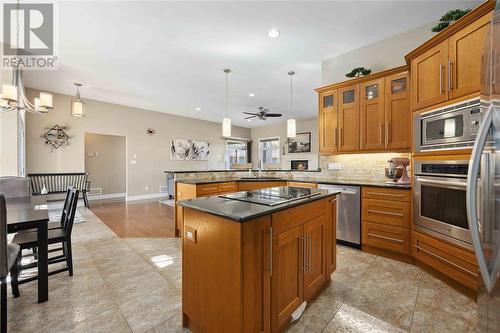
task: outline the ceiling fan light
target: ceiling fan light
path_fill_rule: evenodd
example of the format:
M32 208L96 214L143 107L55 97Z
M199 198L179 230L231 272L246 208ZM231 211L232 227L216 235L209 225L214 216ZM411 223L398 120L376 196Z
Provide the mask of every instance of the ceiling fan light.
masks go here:
M231 119L229 118L223 118L222 123L222 136L225 137L231 137Z
M2 94L2 99L9 101L13 101L17 102L18 100L18 91L17 86L9 84L3 84L2 87L1 96Z
M39 96L39 107L41 107L47 109L53 109L53 95L49 93L45 92L40 92Z
M84 117L86 116L85 111L85 103L82 101L78 99L79 100L73 100L71 103L71 112L72 116L79 117Z
M290 138L295 138L296 136L296 120L294 119L288 119L287 122L287 137Z

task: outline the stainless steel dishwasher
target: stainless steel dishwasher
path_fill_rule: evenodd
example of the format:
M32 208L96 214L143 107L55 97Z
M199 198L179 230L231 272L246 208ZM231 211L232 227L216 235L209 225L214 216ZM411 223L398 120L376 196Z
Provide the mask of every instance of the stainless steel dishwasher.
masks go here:
M331 191L339 191L340 193L337 197L337 243L345 244L359 248L361 247L361 230L360 207L360 186L349 186L335 185L319 184L318 189L325 189Z

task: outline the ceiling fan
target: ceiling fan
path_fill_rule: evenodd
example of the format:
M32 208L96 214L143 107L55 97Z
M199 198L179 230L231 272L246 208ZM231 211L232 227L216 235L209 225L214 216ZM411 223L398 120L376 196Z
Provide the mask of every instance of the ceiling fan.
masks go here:
M258 118L262 120L266 120L267 118L276 117L281 117L282 115L283 114L275 113L270 113L268 109L261 106L262 107L258 107L258 112L254 113L250 112L242 112L243 114L250 115L250 116L243 118L245 119L249 119L257 117Z

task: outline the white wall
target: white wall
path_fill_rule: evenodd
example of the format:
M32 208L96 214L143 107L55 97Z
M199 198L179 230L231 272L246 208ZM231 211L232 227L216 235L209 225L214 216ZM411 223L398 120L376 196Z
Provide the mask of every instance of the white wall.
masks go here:
M346 74L356 67L364 67L372 70L372 73L400 66L405 65L405 61L404 56L435 34L430 30L435 23L430 23L402 33L401 33L340 55L333 58L327 59L322 62L322 84L327 85L347 80Z
M318 154L319 150L318 139L318 127L317 118L310 118L312 119L297 120L297 132L311 132L311 153L300 153L288 154L286 147L287 137L286 120L280 124L273 125L255 128L252 128L251 135L253 141L252 148L252 157L253 167L256 168L259 158L259 148L258 139L273 137L280 137L280 144L282 148L281 153L281 169L290 169L290 160L298 160L309 159L309 169L318 169ZM283 147L285 147L285 155L283 155Z
M85 167L85 133L90 133L126 136L127 148L127 192L129 196L153 194L158 193L160 185L165 185L166 181L165 170L203 170L218 168L217 156L224 156L225 142L221 136L221 124L199 120L92 100L86 100L86 118L71 117L71 96L54 94L54 109L45 115L28 114L26 128L27 158L27 172L82 172ZM205 140L210 143L211 152L209 161L178 161L170 160L170 141L177 138ZM71 138L69 144L51 152L41 136L55 124L64 124L68 126L68 134ZM232 135L240 137L250 138L250 129L233 126ZM37 91L29 89L27 93L31 101L37 95ZM147 128L154 128L157 132L152 137L146 134ZM136 160L137 164L131 164L132 159Z

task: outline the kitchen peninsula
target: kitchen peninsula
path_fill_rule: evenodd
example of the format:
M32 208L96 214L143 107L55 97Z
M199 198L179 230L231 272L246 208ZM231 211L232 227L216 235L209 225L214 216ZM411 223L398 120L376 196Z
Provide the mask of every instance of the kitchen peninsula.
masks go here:
M195 332L280 332L290 324L292 315L299 316L306 302L311 301L329 282L336 265L336 193L315 189L283 186L179 201L178 204L184 208L183 221L182 293L183 315L183 325Z

